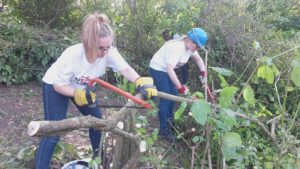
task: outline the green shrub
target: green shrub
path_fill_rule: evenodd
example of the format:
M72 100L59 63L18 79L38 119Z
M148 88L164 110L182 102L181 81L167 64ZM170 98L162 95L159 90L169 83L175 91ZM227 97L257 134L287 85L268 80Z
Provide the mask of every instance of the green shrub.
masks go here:
M40 30L36 28L27 27L23 25L20 21L14 21L10 18L9 21L4 21L0 20L1 25L0 34L0 83L4 83L8 85L13 84L20 84L29 81L35 80L39 80L51 63L55 61L62 51L74 41L66 37L63 32L52 31L44 30Z

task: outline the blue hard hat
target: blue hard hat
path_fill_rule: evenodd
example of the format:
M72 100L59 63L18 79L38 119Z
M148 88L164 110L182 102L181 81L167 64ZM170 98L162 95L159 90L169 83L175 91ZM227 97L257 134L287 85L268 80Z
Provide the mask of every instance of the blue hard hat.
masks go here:
M191 30L187 32L187 36L196 44L201 48L203 48L208 39L208 36L204 30L200 28L192 28Z

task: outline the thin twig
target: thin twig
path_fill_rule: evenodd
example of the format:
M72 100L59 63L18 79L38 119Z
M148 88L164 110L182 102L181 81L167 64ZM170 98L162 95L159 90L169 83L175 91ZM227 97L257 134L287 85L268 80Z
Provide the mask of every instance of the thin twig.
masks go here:
M281 100L280 102L280 97L278 91L277 84L280 79L281 71L276 78L276 80L274 84L277 97L277 98L281 111L283 110L282 107Z
M267 124L271 123L271 122L280 118L283 114L281 114L272 119L268 121L267 120Z
M272 57L272 59L274 59L280 56L295 50L298 48L300 48L300 44L299 46L297 46L293 48L279 54Z
M192 146L191 148L192 152L191 165L191 169L195 168L194 167L194 163L195 153L196 146Z
M208 153L210 144L209 145L210 139L210 132L211 134L210 130L210 126L206 125L205 134L206 132L206 144L203 156L203 159L201 161L201 169L204 169L205 165L203 164L205 164L205 160L207 153Z
M243 92L247 85L247 83L248 85L252 77L253 76L260 65L258 64L255 68L253 72L251 74L243 87L236 100L234 107L236 107L238 103L241 96L242 96Z
M276 137L275 133L276 125L276 120L273 120L271 126L271 134L272 134L275 139Z
M210 143L207 144L209 144L208 149L207 157L208 159L208 163L209 169L212 169L212 165L211 154L210 147Z

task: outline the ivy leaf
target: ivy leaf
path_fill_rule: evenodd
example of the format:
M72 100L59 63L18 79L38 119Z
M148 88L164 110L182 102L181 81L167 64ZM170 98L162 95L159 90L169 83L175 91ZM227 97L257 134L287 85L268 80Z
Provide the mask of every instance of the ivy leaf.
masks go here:
M187 106L187 103L186 102L182 102L179 108L175 113L174 118L176 120L180 119L180 118L182 115Z
M206 123L208 114L211 113L211 108L209 104L205 101L204 100L200 100L193 103L193 104L191 108L192 116L198 123L204 125Z
M218 67L211 67L213 71L214 71L224 76L230 76L234 74L232 71L222 68Z
M223 139L223 143L225 146L234 147L240 146L242 143L241 137L238 133L232 132L228 132L224 135Z
M255 104L255 101L254 94L253 90L250 85L247 85L243 92L243 96L246 101L252 106L256 105Z
M294 82L296 86L300 87L300 77L299 79L300 75L300 63L295 61L294 60L292 64L293 66L292 72L291 74L291 78L293 82Z
M272 84L274 80L274 75L273 70L269 67L265 65L264 65L260 67L259 68L257 73L258 77L260 77L264 79L270 84Z
M232 106L232 102L234 95L238 89L239 88L233 87L225 87L220 94L220 98L219 100L220 106L224 108L228 108Z

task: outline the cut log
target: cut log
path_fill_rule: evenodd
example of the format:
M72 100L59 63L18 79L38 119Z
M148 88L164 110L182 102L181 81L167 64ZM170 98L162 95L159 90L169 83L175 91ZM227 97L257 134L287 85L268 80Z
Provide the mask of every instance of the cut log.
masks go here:
M28 126L27 134L30 136L34 136L55 135L59 135L65 132L82 128L95 128L101 130L107 130L107 128L113 128L113 126L109 121L101 119L91 116L85 116L81 117L75 117L62 120L58 121L31 121Z

